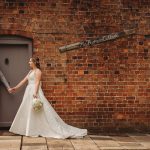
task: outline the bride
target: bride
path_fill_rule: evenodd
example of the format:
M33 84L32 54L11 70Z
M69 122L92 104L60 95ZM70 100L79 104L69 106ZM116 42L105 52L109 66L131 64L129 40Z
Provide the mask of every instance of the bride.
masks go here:
M41 79L42 73L40 69L39 58L35 58L33 57L29 59L29 64L31 68L31 69L24 79L14 87L9 90L13 93L17 91L17 90L27 82L28 82L23 98L23 99L14 119L11 126L9 130L10 132L18 134L32 137L36 137L40 136L45 137L59 138L63 139L68 138L83 138L83 136L87 135L87 129L82 129L75 127L72 126L64 122L57 113L45 97L41 88ZM33 98L38 98L42 101L43 105L43 109L39 112L34 112L32 104Z

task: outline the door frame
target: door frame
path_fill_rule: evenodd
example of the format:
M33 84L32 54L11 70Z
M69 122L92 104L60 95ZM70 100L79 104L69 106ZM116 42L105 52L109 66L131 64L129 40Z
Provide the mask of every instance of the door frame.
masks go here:
M33 50L33 40L28 38L17 35L0 35L0 44L17 44L22 45L23 44L28 45L28 52L29 56L32 56Z

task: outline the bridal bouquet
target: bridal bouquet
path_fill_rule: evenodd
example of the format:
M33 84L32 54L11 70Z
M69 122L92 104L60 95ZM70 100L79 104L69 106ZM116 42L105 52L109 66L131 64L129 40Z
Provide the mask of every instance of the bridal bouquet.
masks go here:
M33 98L33 109L37 112L38 112L42 109L43 105L43 103L40 99L36 98Z

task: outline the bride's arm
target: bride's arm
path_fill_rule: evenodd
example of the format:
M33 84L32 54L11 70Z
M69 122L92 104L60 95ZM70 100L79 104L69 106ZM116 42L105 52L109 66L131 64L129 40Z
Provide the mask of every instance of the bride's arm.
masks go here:
M39 86L41 78L42 73L41 72L39 69L37 71L36 69L35 76L35 89L33 97L36 98L37 98L38 90L39 90Z
M25 76L25 78L19 82L16 86L11 89L15 91L17 90L21 87L26 83L28 79L27 80L28 75L31 71Z

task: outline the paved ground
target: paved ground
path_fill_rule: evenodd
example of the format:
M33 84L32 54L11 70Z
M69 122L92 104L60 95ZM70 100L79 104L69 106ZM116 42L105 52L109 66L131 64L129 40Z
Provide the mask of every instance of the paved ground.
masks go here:
M45 138L41 137L35 138L28 137L16 135L12 134L7 131L4 132L0 131L0 150L150 150L150 134L130 134L110 135L88 135L86 136L82 139L69 139L61 140L63 139Z

